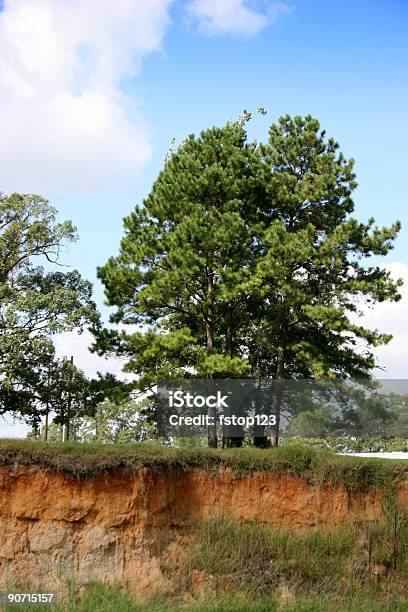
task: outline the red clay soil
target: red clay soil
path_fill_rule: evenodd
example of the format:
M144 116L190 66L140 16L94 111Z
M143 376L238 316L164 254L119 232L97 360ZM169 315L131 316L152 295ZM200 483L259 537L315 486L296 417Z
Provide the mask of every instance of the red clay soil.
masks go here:
M157 588L166 587L166 579L160 568L160 560L155 554L155 543L169 533L173 536L183 532L182 528L202 519L219 516L303 529L337 525L341 522L371 520L381 515L383 499L381 492L374 490L349 493L344 486L330 487L326 485L312 484L293 476L256 473L241 478L228 469L223 469L214 474L198 469L167 471L144 468L136 471L120 470L85 479L80 479L35 467L0 467L0 590L21 582L59 591L69 578L77 584L98 580L108 583L121 582L141 597L150 594ZM398 484L397 495L400 505L408 511L408 481Z

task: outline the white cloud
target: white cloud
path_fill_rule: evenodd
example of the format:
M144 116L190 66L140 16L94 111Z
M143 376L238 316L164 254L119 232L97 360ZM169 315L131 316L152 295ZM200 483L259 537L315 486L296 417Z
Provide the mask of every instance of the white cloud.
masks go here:
M173 0L116 0L6 0L0 15L0 160L3 190L34 191L46 192L57 185L61 189L85 191L105 186L108 181L136 175L151 156L148 128L134 98L124 93L123 81L138 74L144 57L160 48L168 20L168 9Z
M408 379L408 265L401 262L394 262L383 267L389 270L394 279L403 278L404 284L400 290L402 297L399 302L385 302L375 304L373 308L365 309L365 314L358 322L371 329L377 329L381 332L393 334L393 338L388 344L375 348L375 354L379 364L384 370L379 369L375 372L376 378Z
M149 54L161 49L166 28L170 22L169 9L176 0L32 0L5 0L0 16L0 161L3 191L39 192L46 194L99 191L113 184L133 181L151 156L150 133L132 84L132 96L124 85L139 74L143 60ZM286 3L262 0L186 0L177 0L206 32L254 34L290 10Z
M130 380L131 376L122 374L122 368L126 360L113 357L103 358L89 351L89 347L94 341L92 334L85 330L81 335L76 332L65 332L53 338L57 357L68 357L73 356L75 365L80 369L84 371L87 376L91 378L96 376L98 372L104 373L109 372L114 374L123 380L125 379Z
M235 33L249 36L257 33L283 16L291 12L292 6L282 2L271 2L268 0L249 3L245 3L245 0L193 0L188 6L188 11L191 17L198 21L201 30L211 34Z

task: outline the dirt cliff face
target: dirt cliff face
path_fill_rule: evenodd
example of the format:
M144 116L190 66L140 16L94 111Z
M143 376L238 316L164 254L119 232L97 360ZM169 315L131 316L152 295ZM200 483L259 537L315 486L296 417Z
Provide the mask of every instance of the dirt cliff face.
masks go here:
M376 490L350 493L342 486L331 487L308 483L292 476L260 473L239 477L227 468L212 474L200 469L168 471L145 468L136 471L120 470L85 479L79 479L34 467L0 467L0 590L18 583L57 590L70 579L79 584L95 580L110 583L120 581L140 596L150 595L154 590L166 587L166 577L162 572L158 553L178 557L177 534L183 533L183 528L198 520L222 515L245 521L256 521L305 529L347 521L371 520L382 514L382 494ZM408 510L408 481L398 484L397 496L402 506ZM162 544L170 532L172 544L164 548Z

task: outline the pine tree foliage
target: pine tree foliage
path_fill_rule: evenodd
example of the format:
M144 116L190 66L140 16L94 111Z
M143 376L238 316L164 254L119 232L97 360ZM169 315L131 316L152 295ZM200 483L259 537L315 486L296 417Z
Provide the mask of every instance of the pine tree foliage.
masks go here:
M248 359L242 354L240 343L241 334L248 317L243 280L249 280L253 263L253 246L258 191L262 191L261 162L255 146L246 142L246 133L241 125L234 123L221 129L215 128L202 133L198 139L191 135L171 157L160 174L143 206L135 209L125 221L125 236L122 241L120 255L99 269L99 275L105 285L108 303L117 306L112 322L144 326L148 330L116 335L101 332L97 349L102 351L112 348L129 356L127 369L141 376L141 386L157 381L158 377L180 376L192 369L199 376L246 375L249 371Z
M389 254L401 224L378 229L371 218L365 224L354 217L353 193L357 185L352 161L345 158L334 139L328 138L314 117L284 116L271 126L266 144L248 143L244 120L204 131L198 137L190 136L169 156L147 199L124 220L125 233L119 254L98 270L104 285L108 304L116 308L111 321L125 326L120 332L98 328L95 349L102 354L112 352L127 358L126 370L136 374L142 390L167 376L305 378L368 378L375 364L373 347L391 340L389 335L365 328L358 320L364 304L399 299L400 281L393 281L388 271L369 260ZM126 325L136 325L138 331L126 331ZM279 414L280 398L274 408Z

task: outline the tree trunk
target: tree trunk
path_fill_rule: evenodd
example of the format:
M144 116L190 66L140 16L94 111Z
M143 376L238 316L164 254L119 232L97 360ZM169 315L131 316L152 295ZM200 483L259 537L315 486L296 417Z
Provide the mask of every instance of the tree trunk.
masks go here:
M239 426L224 426L224 430L222 440L222 448L233 448L242 447L245 437L243 427ZM225 351L232 359L233 355L233 338L234 332L232 310L231 306L229 304L227 315L228 323L225 336Z
M44 438L45 442L48 442L48 437L49 419L49 413L48 406L45 415L44 435Z
M72 392L71 388L69 388L68 397L67 409L66 422L66 440L67 442L70 438L70 424L71 414L72 396ZM70 376L70 384L71 386L72 378L72 371L71 369ZM70 361L70 362L73 367L73 356L71 356Z
M217 412L215 406L208 406L207 414L211 422L208 426L208 448L217 448L218 443L217 436L217 425L216 427L217 419ZM207 395L214 395L213 390L214 386L213 381L211 375L208 379L207 391Z
M283 393L284 362L284 348L280 346L277 353L277 362L274 394L272 402L272 409L271 413L276 416L276 421L275 425L271 427L270 444L273 447L277 447L279 442L280 411Z
M208 306L205 323L206 327L206 336L207 352L211 352L214 348L214 323L213 300L213 293L214 273L210 270L207 274L207 286ZM216 416L217 416L215 407L209 406L207 414L211 422L208 426L208 446L211 448L217 448L218 443L217 438ZM213 384L212 379L212 374L208 378L208 395L212 395Z
M228 323L225 338L225 349L227 354L233 357L233 339L234 333L233 318L231 304L228 307Z
M218 444L216 426L216 411L214 407L208 407L208 415L211 419L211 423L208 427L208 448L217 448Z
M271 446L271 439L267 436L265 434L265 427L260 427L254 430L254 446L258 448L270 448Z
M48 442L49 424L49 410L50 404L47 396L46 407L45 419L44 432L44 438L45 442ZM50 369L48 369L47 378L47 395L48 395L50 387Z

